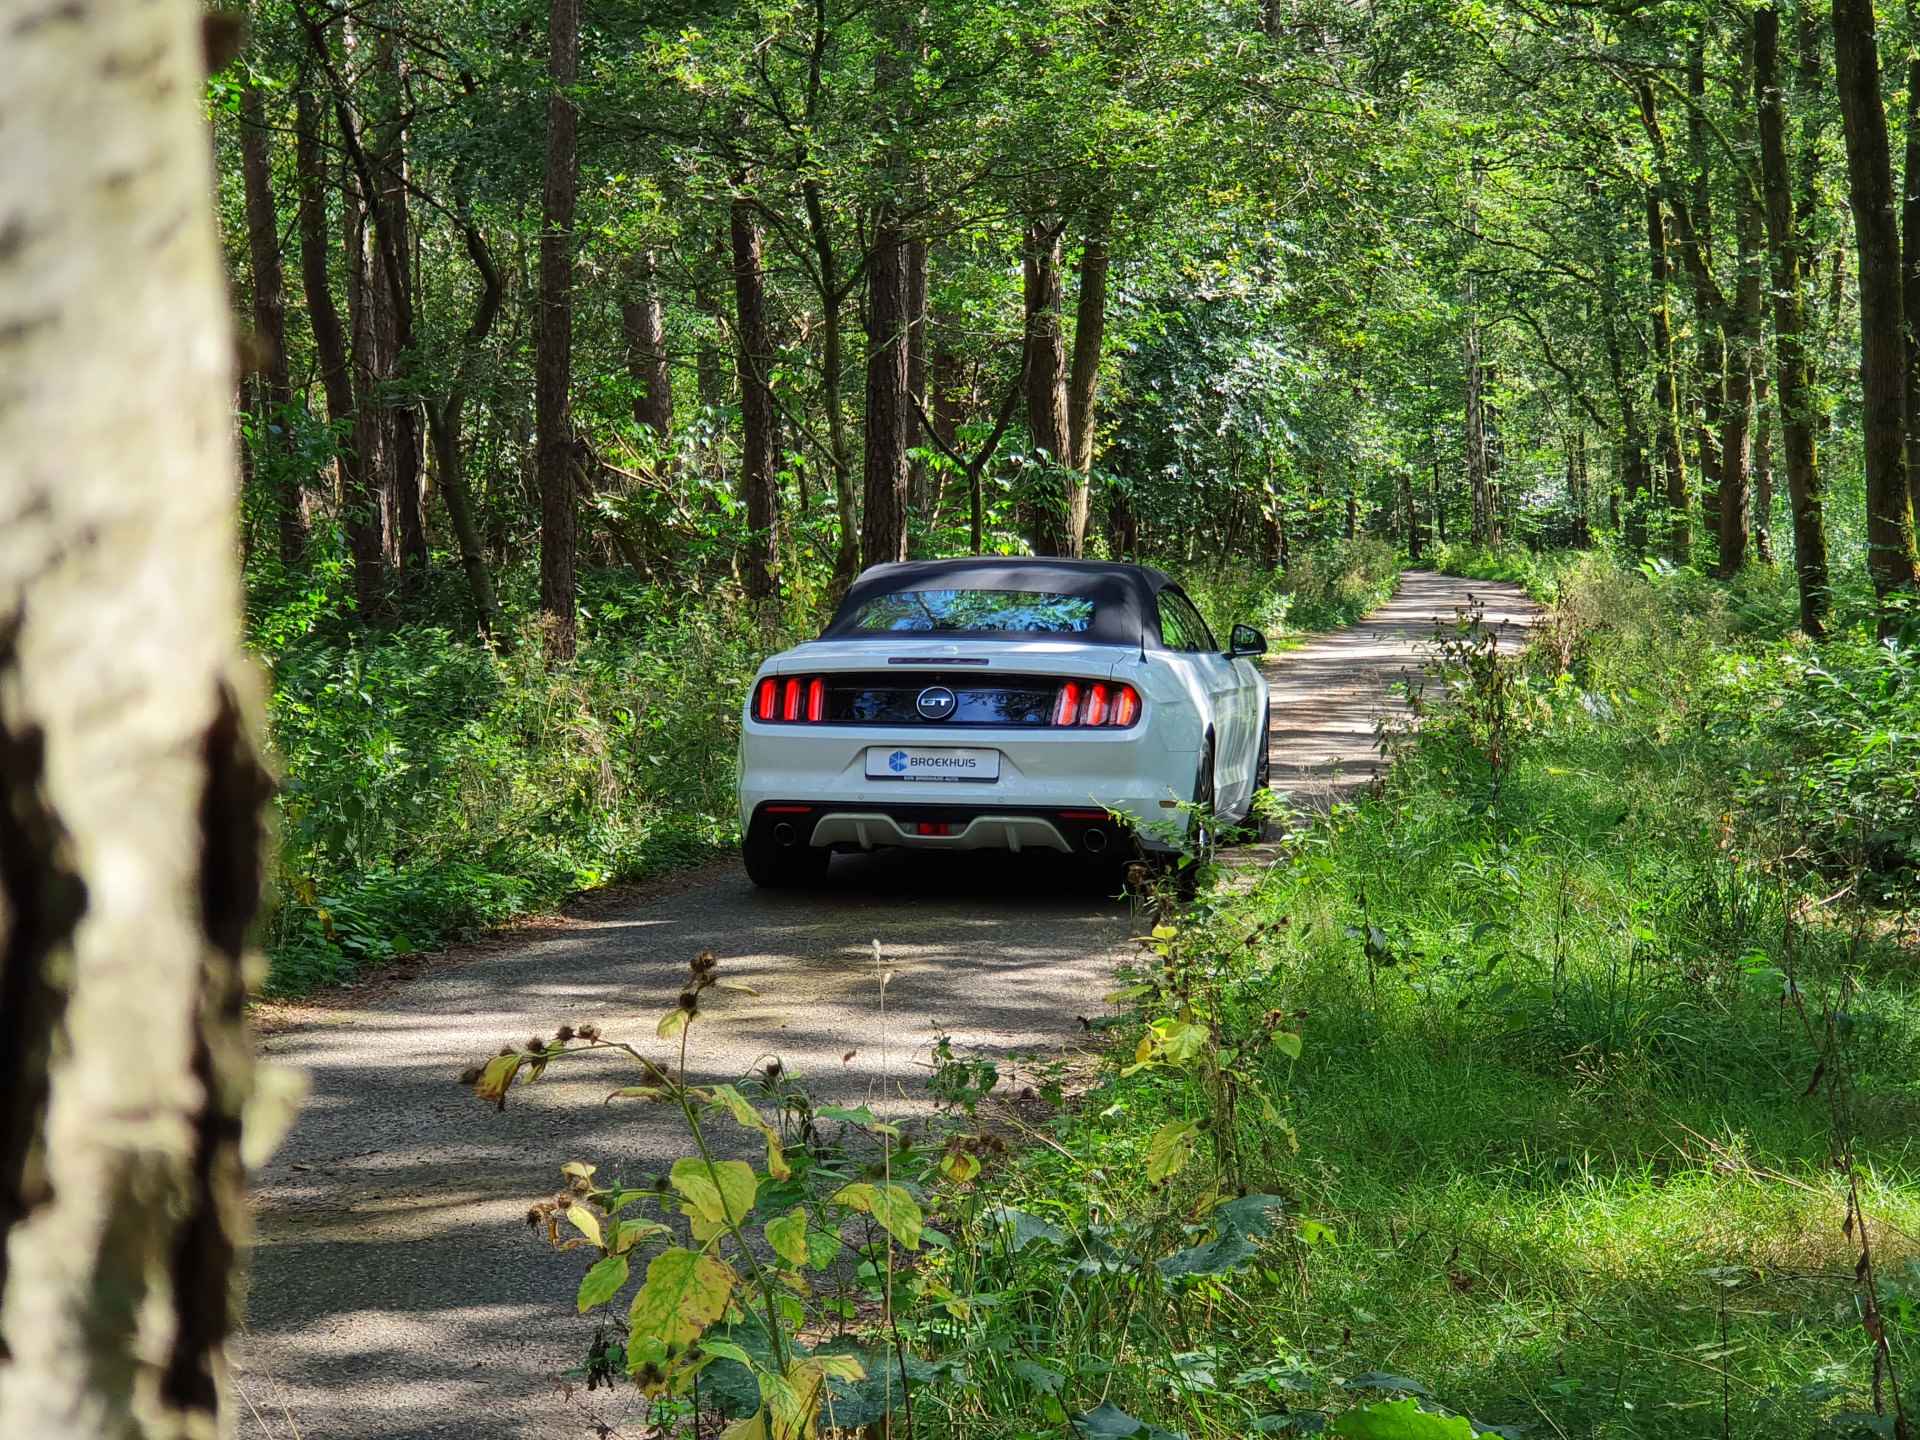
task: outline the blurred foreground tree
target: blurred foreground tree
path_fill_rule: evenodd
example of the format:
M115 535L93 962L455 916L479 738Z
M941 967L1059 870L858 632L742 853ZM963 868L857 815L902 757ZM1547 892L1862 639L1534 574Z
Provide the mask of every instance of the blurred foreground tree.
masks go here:
M0 1240L0 1435L211 1436L222 1430L223 1364L244 1230L242 1113L255 1089L242 1011L244 946L258 897L265 777L254 754L238 648L232 411L234 354L211 199L201 85L206 60L201 7L188 1L84 7L12 0L0 7L0 93L6 97L10 161L0 172Z

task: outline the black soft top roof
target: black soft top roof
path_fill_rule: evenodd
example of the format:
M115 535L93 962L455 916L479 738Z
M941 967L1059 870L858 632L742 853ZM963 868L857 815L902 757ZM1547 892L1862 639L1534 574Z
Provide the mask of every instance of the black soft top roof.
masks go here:
M1037 591L1088 597L1095 602L1091 628L1077 637L1082 643L1138 646L1156 613L1154 596L1172 582L1163 573L1151 568L1113 562L1032 557L971 557L958 559L893 563L870 567L853 582L822 638L903 639L899 632L861 630L853 624L863 607L875 598L906 591L931 589ZM1021 639L1022 632L982 632L976 638Z

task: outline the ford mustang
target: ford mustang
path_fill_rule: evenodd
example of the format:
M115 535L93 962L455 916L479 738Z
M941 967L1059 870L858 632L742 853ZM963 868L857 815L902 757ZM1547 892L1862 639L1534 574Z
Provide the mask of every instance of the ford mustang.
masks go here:
M1164 573L1135 565L1057 559L988 557L872 566L854 582L822 636L765 660L746 696L739 756L739 813L747 872L759 886L804 886L825 876L833 853L896 847L923 850L1051 851L1107 860L1210 843L1214 825L1244 821L1268 778L1268 687L1253 658L1267 649L1259 631L1237 624L1223 650L1190 599Z

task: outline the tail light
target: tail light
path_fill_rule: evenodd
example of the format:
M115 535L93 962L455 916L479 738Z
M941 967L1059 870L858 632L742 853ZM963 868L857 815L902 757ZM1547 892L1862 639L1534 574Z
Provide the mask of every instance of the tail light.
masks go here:
M1139 717L1141 706L1139 694L1130 686L1122 683L1092 682L1084 685L1068 680L1061 685L1053 712L1053 725L1057 727L1074 726L1081 727L1124 728L1132 725Z
M809 677L765 678L759 681L753 693L752 713L755 720L766 722L822 723L825 719L825 686L823 677Z

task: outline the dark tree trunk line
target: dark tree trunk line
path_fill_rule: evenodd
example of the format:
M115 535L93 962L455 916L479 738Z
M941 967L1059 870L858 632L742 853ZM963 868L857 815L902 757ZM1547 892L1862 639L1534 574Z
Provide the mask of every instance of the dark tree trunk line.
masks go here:
M1036 479L1030 479L1025 509L1030 542L1036 555L1071 555L1070 501L1067 484L1069 433L1066 394L1067 365L1063 329L1062 222L1032 219L1027 226L1023 247L1023 291L1024 313L1022 369L1029 434L1036 456Z
M1691 549L1687 477L1681 445L1677 387L1668 292L1670 275L1665 222L1657 186L1648 188L1645 199L1651 285L1651 329L1654 352L1655 380L1654 386L1656 447L1664 477L1669 526L1668 551L1676 563L1686 563Z
M1908 95L1901 207L1902 289L1906 368L1905 387L1906 425L1905 465L1912 523L1920 523L1920 53L1910 57L1907 68ZM1909 0L1906 7L1909 35L1920 16L1914 0Z
M482 540L475 520L470 490L465 473L462 440L463 411L475 364L496 320L504 290L485 238L470 218L463 218L463 237L483 288L464 338L455 372L444 396L436 403L430 400L427 406L428 431L435 458L436 477L455 536L474 609L476 623L482 634L493 635L498 607Z
M328 196L331 189L321 100L308 75L296 91L296 172L298 179L298 221L303 289L331 426L343 446L338 458L340 505L352 560L357 611L363 620L371 620L378 611L384 583L384 560L379 534L379 506L368 482L368 462L359 442L361 429L355 403L355 385L347 338L331 292ZM358 221L349 217L344 226L348 232L349 292L353 291L353 258L357 250Z
M385 367L375 297L378 282L368 244L365 194L357 177L349 173L344 184L342 221L351 366L354 393L351 443L355 456L360 495L344 498L348 512L349 543L354 562L356 596L362 615L371 616L383 606L387 572L385 496L389 488L390 472L386 418L375 397Z
M243 95L240 136L252 294L252 322L259 355L258 390L263 454L279 467L274 494L279 557L286 564L296 563L305 550L306 530L299 479L291 457L286 412L292 398L286 349L284 271L280 249L278 209L272 187L271 158L264 97L258 86L249 86Z
M1624 535L1630 550L1639 551L1645 546L1644 512L1651 485L1647 436L1636 399L1636 385L1629 381L1619 336L1620 320L1615 254L1607 254L1601 296L1602 339L1621 421L1621 485L1625 492L1625 516L1614 515L1615 524L1624 524Z
M1771 520L1775 499L1773 456L1774 415L1771 397L1771 383L1763 366L1755 376L1755 400L1756 422L1753 456L1752 538L1755 557L1763 564L1772 565L1775 561L1772 539Z
M670 437L673 424L673 401L663 305L655 252L648 249L635 259L632 284L621 300L622 325L629 373L636 386L633 408L635 422L650 427L661 441Z
M810 178L802 184L802 195L815 254L816 275L822 300L822 402L827 413L830 459L834 474L835 498L839 527L833 581L836 592L843 591L859 570L859 498L854 483L842 394L844 367L843 308L846 292L819 181Z
M382 31L375 52L386 114L375 131L368 159L374 176L374 197L370 207L378 241L374 253L376 323L379 327L383 384L391 394L384 406L390 471L383 493L387 509L388 558L409 584L422 578L429 559L423 519L421 434L411 385L403 383L414 365L414 302L411 266L411 220L407 185L406 82L399 48L390 32Z
M1755 82L1763 196L1768 239L1780 431L1788 481L1801 628L1812 637L1821 637L1830 600L1822 493L1816 454L1813 376L1808 352L1806 291L1810 273L1802 215L1797 211L1786 149L1786 117L1779 67L1779 10L1771 4L1755 12ZM1802 148L1802 195L1811 196L1810 149ZM1812 23L1803 5L1800 34L1803 51L1808 46Z
M742 491L749 532L742 568L746 596L756 604L770 600L778 594L777 555L778 494L774 445L775 407L770 382L773 349L766 297L761 235L750 199L737 193L729 209L735 301L735 343L743 422Z
M890 206L877 219L868 266L866 396L861 554L864 567L906 559L909 473L906 450L908 417L913 405L908 384L909 299L907 241Z
M541 501L540 598L546 656L553 661L571 660L576 650L575 568L576 546L575 467L569 398L572 335L574 222L577 193L577 115L566 91L578 74L580 0L551 0L549 19L549 94L539 257L538 316L535 369L537 456L537 485Z
M909 238L906 250L907 346L907 389L912 400L907 409L905 444L910 452L925 447L926 439L920 417L929 405L929 245L923 237ZM909 454L909 505L932 524L928 468L923 459Z
M1077 492L1069 495L1073 554L1083 553L1091 491L1090 478L1095 449L1099 371L1103 348L1109 283L1111 210L1103 203L1095 208L1088 219L1079 268L1074 337L1068 382L1069 464L1079 478Z
M1892 621L1888 598L1914 588L1916 565L1905 466L1906 357L1901 288L1901 256L1886 116L1881 96L1878 51L1871 0L1833 0L1836 85L1844 124L1859 273L1863 412L1863 448L1868 506L1868 568L1882 605L1883 627Z

